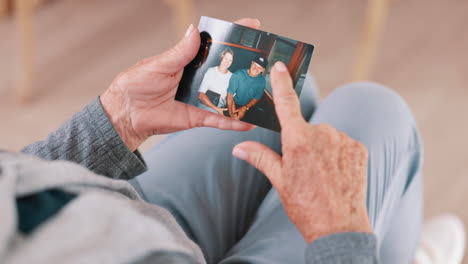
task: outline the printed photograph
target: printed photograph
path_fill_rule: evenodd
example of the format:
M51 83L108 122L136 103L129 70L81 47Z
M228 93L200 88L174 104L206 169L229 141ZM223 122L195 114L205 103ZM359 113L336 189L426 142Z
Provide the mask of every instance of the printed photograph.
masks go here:
M269 77L271 69L278 60L286 64L291 75L296 93L300 96L303 84L309 65L314 47L312 45L270 33L242 26L229 22L202 16L198 28L201 33L201 44L200 49L195 59L185 67L183 76L177 91L176 100L219 114L233 118L275 131L281 130L276 114L273 99L273 95Z

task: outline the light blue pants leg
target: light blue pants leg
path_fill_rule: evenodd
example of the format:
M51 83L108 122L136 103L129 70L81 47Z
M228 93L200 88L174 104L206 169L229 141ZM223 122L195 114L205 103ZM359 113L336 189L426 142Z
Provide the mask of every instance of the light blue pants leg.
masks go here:
M409 108L397 94L379 85L370 83L357 83L344 86L336 90L319 105L310 122L314 124L327 123L350 136L364 143L369 150L367 200L367 205L371 222L379 242L381 263L387 264L402 263L411 263L419 237L422 220L422 185L420 172L422 164L422 147L415 123ZM305 241L286 215L275 190L271 189L262 203L254 220L246 235L229 251L222 263L305 263L304 257Z
M263 128L257 128L251 131L245 132L224 131L210 128L199 128L172 134L168 136L143 156L148 164L148 171L132 182L149 202L164 207L170 211L185 231L202 249L208 263L216 263L222 260L226 254L246 233L255 217L258 208L271 187L266 177L247 163L232 156L232 150L235 145L246 140L252 140L264 143L279 153L281 147L280 134ZM311 80L307 77L301 96L303 114L307 119L311 116L315 106L316 89Z

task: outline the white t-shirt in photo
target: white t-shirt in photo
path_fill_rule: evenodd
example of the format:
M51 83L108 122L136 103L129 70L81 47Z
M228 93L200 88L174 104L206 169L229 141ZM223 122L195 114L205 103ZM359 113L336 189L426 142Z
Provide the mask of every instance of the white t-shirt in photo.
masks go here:
M224 107L226 102L227 90L229 85L229 81L232 75L230 71L224 74L218 70L217 66L208 69L204 75L202 82L198 91L205 93L210 90L216 93L220 94L220 100L217 107Z

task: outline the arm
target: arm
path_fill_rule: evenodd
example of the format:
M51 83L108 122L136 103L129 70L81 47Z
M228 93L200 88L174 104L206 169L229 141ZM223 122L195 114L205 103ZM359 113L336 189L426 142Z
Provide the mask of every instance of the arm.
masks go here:
M177 88L185 66L196 56L200 45L200 35L197 29L191 25L182 40L174 47L160 55L145 59L118 75L107 90L101 96L72 117L60 128L51 134L43 141L38 142L26 147L21 151L51 160L60 159L79 163L96 173L115 178L130 178L144 171L146 167L137 149L147 138L153 135L173 132L200 126L214 127L220 129L244 131L252 129L254 126L222 116L218 116L174 100ZM258 28L259 22L253 19L243 19L235 22L242 25Z
M257 88L259 88L256 93L256 94L248 103L238 110L238 119L240 120L244 117L248 110L260 101L263 95L265 86L265 80L263 77L263 81L262 84Z
M236 107L234 101L233 96L229 91L227 94L227 104L230 117L237 118Z
M260 101L257 99L251 99L245 106L249 108L249 109L258 103Z
M237 116L235 103L234 98L233 98L237 91L239 84L237 78L238 80L238 75L239 71L236 71L231 77L229 81L229 83L227 91L227 104L230 117L237 119Z
M131 152L119 136L103 109L98 97L87 106L68 120L57 130L49 135L45 140L34 143L24 148L22 152L50 160L66 160L78 163L96 173L110 177L130 179L146 170L146 165L138 151Z
M338 263L361 264L374 264L379 263L378 259L377 244L377 239L374 234L366 233L339 233L322 237L316 240L307 246L305 254L306 264L333 264Z
M306 262L311 264L338 263L378 263L375 235L373 235L366 208L366 179L368 156L367 149L363 144L326 124L311 125L302 118L298 97L293 88L291 78L284 63L276 62L271 75L274 95L275 107L281 127L282 156L265 146L255 142L244 142L234 147L233 154L251 164L265 174L277 191L287 215L296 226L308 244Z
M225 109L215 106L212 102L204 92L199 92L198 98L199 98L202 103L215 110L220 114L223 115L223 112Z
M260 101L257 99L251 99L247 104L238 109L237 108L238 119L241 120L250 109L252 107Z

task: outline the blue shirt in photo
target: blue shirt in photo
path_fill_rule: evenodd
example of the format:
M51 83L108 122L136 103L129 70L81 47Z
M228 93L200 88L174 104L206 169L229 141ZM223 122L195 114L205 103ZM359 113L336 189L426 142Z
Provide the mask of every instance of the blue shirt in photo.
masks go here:
M262 98L266 82L265 77L261 74L256 77L252 77L247 74L247 69L243 69L237 71L231 76L227 92L233 95L235 103L238 105L246 105L251 99L255 99L259 100Z

